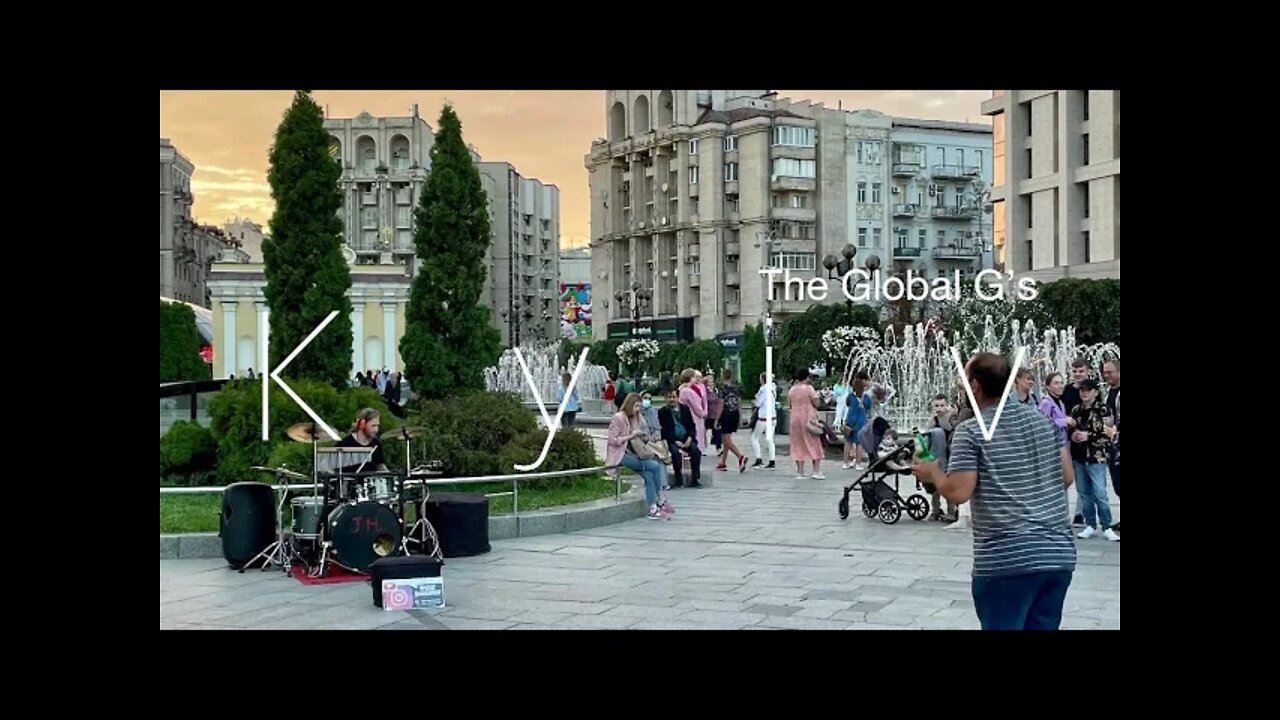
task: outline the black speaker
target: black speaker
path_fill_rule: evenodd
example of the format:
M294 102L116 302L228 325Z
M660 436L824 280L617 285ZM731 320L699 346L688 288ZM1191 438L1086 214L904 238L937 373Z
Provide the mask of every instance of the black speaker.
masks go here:
M276 539L274 493L270 485L257 482L240 482L228 486L224 489L219 520L219 532L224 559L234 568L241 568Z
M390 579L411 579L440 577L442 562L426 555L411 555L409 556L394 556L381 558L373 562L369 569L374 606L383 608L382 580Z
M446 558L471 556L490 552L488 520L489 510L488 499L483 493L433 493L420 506L420 516L425 518L432 524L440 541L442 554Z

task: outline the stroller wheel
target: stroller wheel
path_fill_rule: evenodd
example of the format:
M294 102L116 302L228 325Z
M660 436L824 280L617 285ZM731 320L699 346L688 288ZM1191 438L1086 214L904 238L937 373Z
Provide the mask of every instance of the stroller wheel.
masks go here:
M915 494L909 497L906 502L907 508L907 514L914 520L919 521L923 520L928 516L929 510L929 504L924 495Z
M849 500L847 496L845 496L838 502L838 509L839 517L843 520L847 519L849 514Z
M894 524L900 519L901 513L901 509L893 499L886 499L881 502L878 507L878 513L881 521L886 524Z
M868 504L864 502L861 508L863 513L865 517L870 518L875 518L877 515L877 511L875 507Z

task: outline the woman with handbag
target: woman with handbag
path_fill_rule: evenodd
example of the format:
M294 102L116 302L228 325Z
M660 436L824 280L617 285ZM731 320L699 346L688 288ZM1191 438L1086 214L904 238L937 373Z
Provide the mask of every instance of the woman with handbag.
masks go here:
M819 397L812 385L808 369L802 367L794 377L794 382L788 392L790 456L796 463L798 480L804 480L804 461L811 461L813 468L812 479L826 479L820 472L820 466L824 453L821 437L824 431L818 413Z
M665 496L660 495L664 470L662 463L654 457L646 442L647 431L640 418L639 410L641 398L638 393L628 393L619 411L612 417L608 435L606 465L617 472L617 468L626 467L641 475L644 481L646 502L649 507L648 518L652 520L669 519L671 511Z

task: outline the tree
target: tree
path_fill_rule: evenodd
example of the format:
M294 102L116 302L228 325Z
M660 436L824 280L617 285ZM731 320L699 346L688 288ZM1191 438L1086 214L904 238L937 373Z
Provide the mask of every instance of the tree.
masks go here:
M211 368L199 356L201 345L194 312L188 305L176 302L172 303L160 301L160 383L209 380Z
M784 377L790 377L801 368L807 368L824 361L830 369L831 363L822 344L823 334L840 326L865 326L879 331L876 313L869 305L854 304L851 310L843 304L815 304L800 315L789 318L781 324L775 355L775 374ZM843 357L836 362L843 368Z
M263 239L266 285L265 293L270 315L270 367L274 368L333 311L339 315L289 365L290 376L327 382L337 388L346 387L351 370L352 335L349 268L342 252L342 196L339 187L341 168L330 152L329 134L323 128L323 113L308 91L299 91L282 119L269 155L268 180L275 203L270 239Z
M1116 279L1096 279L1067 278L1039 286L1032 314L1039 328L1052 327L1059 330L1071 326L1075 328L1077 343L1090 344L1102 342L1120 342L1120 281Z
M485 255L491 240L487 200L478 173L462 137L461 124L451 105L444 105L431 155L432 170L422 189L420 203L415 213L415 244L422 266L412 286L407 312L406 331L399 344L406 375L415 391L427 399L438 399L469 390L484 390L483 369L495 363L501 352L501 336L489 323L489 309L478 305L486 279Z

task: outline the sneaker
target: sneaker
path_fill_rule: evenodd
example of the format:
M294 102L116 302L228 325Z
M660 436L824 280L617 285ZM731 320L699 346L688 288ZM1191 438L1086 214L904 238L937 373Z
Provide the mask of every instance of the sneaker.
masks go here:
M827 476L820 474L822 473L814 473L811 477L812 479L817 480L825 480Z
M1083 515L1078 513L1073 517L1073 525L1083 526L1084 522Z
M1108 540L1112 542L1120 542L1120 535L1116 533L1113 529L1109 528L1103 532L1104 537Z
M968 518L959 518L945 527L944 530L963 530L971 528Z
M1118 522L1111 527L1111 529L1118 533L1121 531L1120 523Z
M747 459L744 455L739 458L739 473L745 473L747 466Z
M715 468L715 470L720 471L727 471L727 467L726 465L722 463L723 464L718 464Z
M1091 526L1086 526L1083 531L1082 531L1076 536L1081 539L1088 539L1092 537L1097 534L1097 530Z
M665 514L659 509L655 506L656 507L651 508L647 516L649 520L661 520L668 519L666 514Z
M850 469L851 465L847 462L843 462L845 463L842 463L841 469L844 470Z
M797 475L795 479L799 481L803 481L808 479L808 477L803 475Z
M751 464L752 469L762 467L764 463L761 459L756 459L752 465Z
M765 469L767 469L771 470L776 469L776 461L770 461L765 467Z

